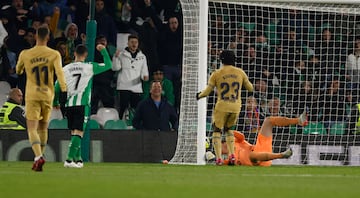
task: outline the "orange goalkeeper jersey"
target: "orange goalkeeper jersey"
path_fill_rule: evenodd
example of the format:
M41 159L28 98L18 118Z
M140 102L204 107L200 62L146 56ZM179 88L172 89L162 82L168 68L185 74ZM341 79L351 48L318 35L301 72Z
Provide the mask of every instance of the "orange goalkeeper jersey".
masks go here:
M250 152L252 152L254 148L254 145L251 144L245 140L245 138L244 134L236 131L234 131L235 141L235 152L236 164L240 165L249 166L253 166L253 164L250 159Z
M265 152L272 153L272 137L267 137L259 133L255 145L253 145L246 141L245 138L244 134L237 131L234 131L235 141L235 153L236 163L237 165L252 166L271 166L272 162L271 160L269 161L262 161L252 162L250 158L250 154L252 153L261 152Z

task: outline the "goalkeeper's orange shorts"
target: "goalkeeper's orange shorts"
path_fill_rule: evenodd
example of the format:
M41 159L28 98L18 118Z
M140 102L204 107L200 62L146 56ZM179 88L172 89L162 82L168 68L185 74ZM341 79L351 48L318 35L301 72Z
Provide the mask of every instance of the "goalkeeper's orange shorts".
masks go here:
M265 136L260 133L258 133L258 135L256 143L254 147L253 153L254 152L267 152L272 153L272 136L268 137ZM271 166L272 163L271 159L270 161L266 161L260 162L257 164L260 166Z

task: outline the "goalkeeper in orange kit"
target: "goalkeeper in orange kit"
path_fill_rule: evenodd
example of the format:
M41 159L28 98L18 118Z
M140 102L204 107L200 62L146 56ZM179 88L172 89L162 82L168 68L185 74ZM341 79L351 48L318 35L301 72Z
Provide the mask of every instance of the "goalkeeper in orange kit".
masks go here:
M272 153L272 131L274 126L287 126L297 124L305 127L308 123L306 112L305 110L298 118L289 118L285 117L273 116L267 117L264 121L258 134L257 140L255 146L246 141L244 134L240 132L234 131L235 141L235 157L236 159L235 164L237 165L252 166L271 166L273 158L274 159L289 158L293 154L290 148L285 151L281 153ZM223 153L227 155L226 147L223 147ZM230 160L225 160L223 164L228 164Z

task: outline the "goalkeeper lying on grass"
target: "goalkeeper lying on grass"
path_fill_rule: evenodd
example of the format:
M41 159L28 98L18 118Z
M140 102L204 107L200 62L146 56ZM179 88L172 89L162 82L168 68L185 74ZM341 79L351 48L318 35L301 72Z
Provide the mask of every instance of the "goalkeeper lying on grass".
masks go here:
M271 166L273 158L274 159L289 158L293 153L290 148L285 151L281 153L272 153L272 131L274 126L278 126L282 127L297 124L305 127L308 123L306 112L305 110L298 118L294 118L271 116L266 118L263 123L261 128L259 131L255 146L246 141L243 133L234 130L235 142L235 157L236 159L235 164L237 165L252 166ZM225 145L223 148L223 153L227 154L227 148ZM224 160L224 164L228 164L229 160Z

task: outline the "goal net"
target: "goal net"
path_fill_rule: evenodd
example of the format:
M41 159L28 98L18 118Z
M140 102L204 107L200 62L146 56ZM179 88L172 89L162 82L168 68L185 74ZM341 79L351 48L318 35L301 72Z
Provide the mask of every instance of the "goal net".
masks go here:
M204 164L205 140L205 136L211 137L211 117L216 99L215 93L207 98L207 106L195 100L195 93L205 88L204 82L211 72L221 66L218 56L219 52L224 49L234 50L237 57L236 66L242 68L248 75L255 88L254 93L242 92L243 105L236 129L244 133L249 142L255 144L258 129L266 116L298 117L305 109L308 113L309 125L305 127L292 126L288 127L276 127L273 131L273 152L281 152L290 146L294 151L294 155L288 160L274 160L272 164L345 165L360 165L360 139L356 127L359 116L359 110L360 68L360 5L333 1L326 3L309 3L310 1L271 2L215 1L210 0L206 6L200 4L201 0L181 0L183 13L184 31L183 80L178 143L175 155L171 162L177 163ZM207 19L207 32L202 31L201 19ZM256 108L248 108L247 101L256 101ZM207 11L207 16L200 15L204 7ZM204 59L208 61L205 67L200 64ZM200 42L205 36L208 43ZM201 50L207 51L206 55L201 54Z

